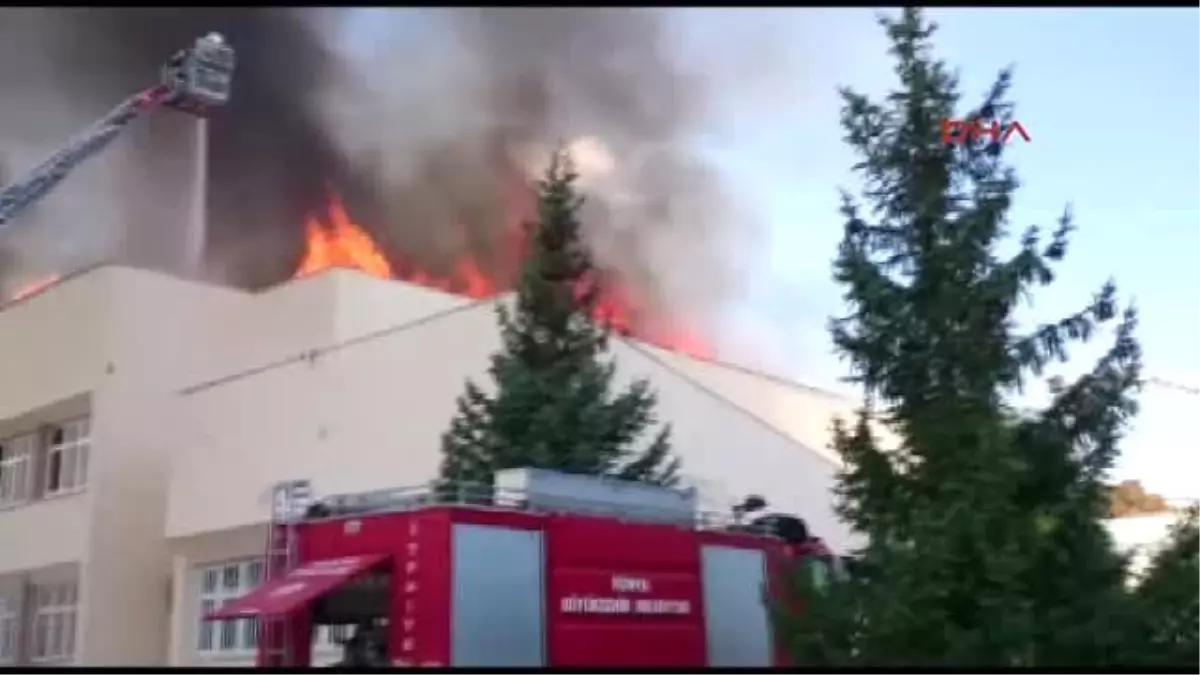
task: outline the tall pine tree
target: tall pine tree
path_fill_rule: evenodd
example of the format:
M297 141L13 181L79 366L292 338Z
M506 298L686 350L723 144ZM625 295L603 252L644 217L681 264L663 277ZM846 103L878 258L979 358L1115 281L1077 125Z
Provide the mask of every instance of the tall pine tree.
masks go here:
M798 663L970 666L1106 665L1127 660L1137 615L1125 586L1125 568L1102 523L1107 507L1107 478L1124 425L1133 413L1140 359L1131 310L1117 322L1114 344L1091 372L1069 386L1051 381L1053 401L1044 411L1018 414L1007 402L1050 362L1066 360L1069 343L1090 338L1099 325L1117 320L1114 286L1106 285L1080 312L1021 335L1012 315L1035 288L1052 283L1073 226L1068 212L1045 243L1035 227L1025 232L1014 256L999 255L1017 181L1000 138L953 146L942 139L943 120L962 118L1007 126L1014 110L1006 96L1011 75L1003 71L978 107L959 116L957 79L931 54L934 28L917 9L906 9L898 19L883 19L901 86L879 103L845 89L842 121L847 141L861 157L855 167L863 183L862 199L843 195L844 234L833 266L851 312L831 325L833 339L867 395L858 424L836 427L835 444L846 464L837 488L840 512L867 540L853 578L820 590L797 577L796 597L780 603L778 632ZM899 448L882 449L866 423L871 417L891 426L900 440Z
M581 236L580 208L583 203L574 186L576 175L567 154L557 151L538 187L539 215L537 222L527 226L529 248L516 289L513 309L499 302L497 311L503 347L492 357L489 372L496 388L490 394L470 381L459 400L457 414L443 438L441 476L447 485L489 485L496 469L535 467L669 485L676 480L679 463L671 454L669 425L662 426L647 442L646 436L656 424L655 399L647 381L636 381L622 392L614 393L615 364L606 357L609 333L606 327L593 320L598 299L598 279Z

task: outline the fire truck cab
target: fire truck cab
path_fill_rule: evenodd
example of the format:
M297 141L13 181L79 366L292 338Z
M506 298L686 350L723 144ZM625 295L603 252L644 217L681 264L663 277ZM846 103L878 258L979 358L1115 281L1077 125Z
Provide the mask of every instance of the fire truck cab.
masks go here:
M357 625L358 665L438 667L704 667L771 666L777 662L767 603L774 574L800 556L834 567L836 558L794 518L786 541L775 525L788 517L769 516L751 524L720 522L697 512L694 493L594 477L531 469L498 471L493 486L388 490L315 500L305 480L279 485L266 554L267 579L256 589L208 614L207 620L257 620L260 667L308 667L315 625Z

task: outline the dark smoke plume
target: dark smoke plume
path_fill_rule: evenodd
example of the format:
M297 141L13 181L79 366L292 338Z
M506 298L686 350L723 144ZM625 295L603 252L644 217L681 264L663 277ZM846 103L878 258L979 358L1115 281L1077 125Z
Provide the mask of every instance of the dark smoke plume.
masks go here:
M164 58L209 30L221 31L239 52L233 102L210 121L209 259L230 281L254 287L289 277L301 250L305 215L323 211L328 186L342 195L352 216L378 237L401 270L412 263L435 273L447 271L458 257L468 252L488 271L501 275L512 267L511 229L532 215L528 179L555 142L572 143L589 192L591 231L600 262L613 270L653 312L665 304L714 305L728 289L729 254L755 232L744 219L735 222L731 203L715 173L687 146L692 134L702 130L713 83L673 61L663 14L650 9L457 9L395 12L398 29L372 54L350 60L330 51L332 27L340 24L339 10L179 8L173 9L0 9L0 143L29 118L9 119L9 92L49 87L79 126L125 95L152 83ZM118 189L121 216L148 239L184 208L183 188L155 184L168 178L186 187L188 138L179 116L160 116L129 135ZM405 37L399 25L421 21L435 38ZM17 60L43 63L38 78L15 66Z
M654 10L620 9L508 8L432 10L420 14L425 42L408 40L365 59L366 71L404 83L379 88L371 106L331 105L329 115L342 147L361 164L373 164L385 189L378 199L386 210L383 238L418 247L422 262L466 247L485 261L505 252L504 236L515 220L530 217L529 204L513 197L554 142L568 141L582 172L589 199L589 228L600 263L612 269L654 316L666 306L710 314L731 289L736 253L755 244L756 227L738 211L715 171L696 152L692 142L710 120L709 101L720 85L725 95L737 96L735 82L719 82L681 63L672 47L665 13ZM328 100L358 99L349 95Z
M20 83L1 81L7 92L52 87L61 95L56 103L81 111L85 121L126 96L153 84L166 57L212 30L222 32L240 53L235 83L236 93L228 107L210 121L209 251L216 256L236 254L241 257L240 282L255 285L285 278L301 244L297 232L303 217L323 201L325 180L340 180L346 169L331 145L310 99L326 79L338 77L336 63L299 14L285 9L210 8L0 10L0 49L15 53L14 40L29 47L22 59L49 64L49 80L31 77ZM133 146L131 171L137 175L121 208L134 222L130 239L155 237L155 229L183 227L164 220L186 218L183 199L160 201L158 191L179 192L186 186L154 180L164 175L183 180L187 171L181 166L190 152L183 122L176 116L161 116L142 121L117 143ZM0 127L0 139L13 131ZM52 146L67 141L46 139ZM152 214L158 204L166 207Z

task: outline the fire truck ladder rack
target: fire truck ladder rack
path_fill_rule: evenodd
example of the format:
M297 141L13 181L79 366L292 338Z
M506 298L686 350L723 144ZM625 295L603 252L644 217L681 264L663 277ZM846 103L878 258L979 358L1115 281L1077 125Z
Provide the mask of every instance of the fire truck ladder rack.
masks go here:
M557 514L586 515L616 518L628 522L669 524L688 529L730 531L770 535L770 531L751 524L743 524L735 514L663 508L561 495L546 496L523 490L507 490L484 484L437 482L419 486L385 489L356 493L334 494L313 502L307 510L306 521L356 517L366 515L413 511L436 507L456 506L536 513L548 515Z
M286 481L276 485L273 490L272 518L268 528L263 568L265 581L284 576L298 565L296 526L304 515L304 510L312 501L312 487L308 481ZM293 648L292 624L289 615L261 617L258 637L268 663L263 665L286 667L295 665L295 654Z

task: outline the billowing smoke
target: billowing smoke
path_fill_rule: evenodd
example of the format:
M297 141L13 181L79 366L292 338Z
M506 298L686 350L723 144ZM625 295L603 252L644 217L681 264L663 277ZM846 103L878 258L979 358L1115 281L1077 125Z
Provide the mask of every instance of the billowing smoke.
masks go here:
M413 191L388 189L389 212L408 215L387 220L393 237L440 242L457 238L493 251L505 251L501 236L506 201L508 218L530 216L512 208L512 182L535 172L553 142L569 142L589 196L589 229L600 264L615 270L652 312L669 303L672 311L717 305L731 285L732 254L756 234L748 221L735 222L734 202L714 172L698 155L693 141L708 120L708 100L718 84L680 63L663 13L657 10L511 8L432 11L424 15L426 41L407 41L366 60L369 68L407 82L404 86L381 88L379 108L336 125L342 144L355 157L375 156L386 184L409 186ZM431 192L444 196L434 203L420 196Z
M336 10L188 9L0 9L0 147L9 148L12 137L37 138L43 153L122 96L152 83L165 56L207 31L221 31L239 52L233 102L210 121L209 264L229 281L255 287L289 277L301 252L305 215L322 212L328 188L341 194L355 220L366 226L398 263L441 273L467 253L487 271L501 276L511 267L513 225L532 216L528 180L554 143L570 144L589 193L589 230L601 264L613 270L651 310L716 307L730 289L730 257L757 233L692 143L705 124L716 83L678 62L663 13L651 9L462 9L381 11L382 39L357 52L336 49L347 15ZM64 211L87 214L93 235L72 233L113 257L169 258L186 217L191 135L189 123L179 116L159 116L117 143L125 147L81 179L31 220L64 220ZM35 157L8 152L7 163L25 165ZM114 237L106 218L122 223ZM9 104L18 91L23 105Z
M7 146L12 136L30 136L28 128L47 115L65 120L52 129L36 128L40 154L66 142L67 135L126 96L155 83L164 59L210 30L222 31L237 48L240 60L232 103L210 121L209 245L213 260L233 260L238 282L255 285L285 278L298 252L301 219L323 201L325 180L339 182L345 170L312 104L324 82L338 78L337 64L301 15L283 9L95 9L0 10L1 85L6 93L0 106L0 140ZM178 250L188 214L192 148L191 123L183 117L160 115L140 122L105 155L54 194L53 200L70 206L74 217L57 208L38 220L59 231L63 220L73 220L68 236L98 243L103 256L170 266L172 245ZM101 212L120 214L116 229L94 221ZM99 173L106 184L90 190L87 179ZM21 110L9 103L18 92L29 101Z

